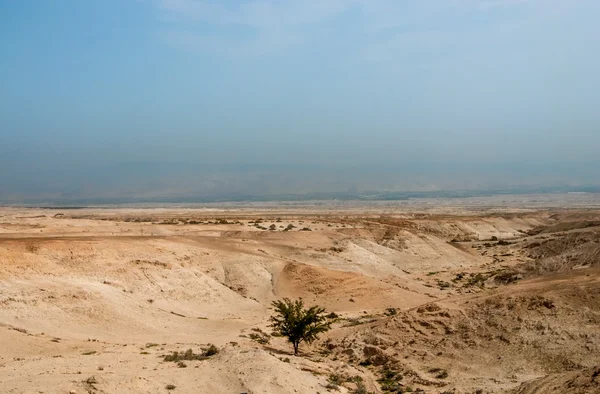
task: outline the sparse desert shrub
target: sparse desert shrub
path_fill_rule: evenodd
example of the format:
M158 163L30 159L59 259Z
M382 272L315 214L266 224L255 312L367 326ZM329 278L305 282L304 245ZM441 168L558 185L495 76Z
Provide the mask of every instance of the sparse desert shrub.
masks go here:
M402 392L402 384L400 383L403 378L403 376L397 372L393 370L387 368L382 371L382 377L376 381L380 383L382 391L393 392Z
M206 357L209 357L215 355L219 352L219 350L215 345L211 344L210 344L208 348L204 349L204 353L202 354Z
M528 305L528 309L533 310L537 309L543 306L544 307L548 309L552 309L555 308L554 302L552 300L545 298L542 296L539 296L535 297L530 300Z
M210 344L208 348L204 349L202 353L198 354L194 353L192 349L189 349L184 352L175 351L171 354L166 355L163 360L167 362L179 362L183 361L204 360L218 353L218 349L215 345Z
M248 337L253 340L259 343L260 344L268 344L270 341L270 336L269 334L264 332L258 328L253 328L252 330L256 332L254 332L249 334Z
M182 354L176 351L175 350L172 354L166 355L163 359L163 361L170 362L176 362L185 358L184 354Z
M325 309L318 306L313 306L309 308L304 308L304 302L300 300L293 301L285 297L283 300L275 301L272 304L276 313L270 319L271 323L270 327L276 332L288 338L288 341L292 343L294 350L294 354L297 355L299 344L304 341L310 343L317 339L320 333L328 331L331 327L331 323L325 314Z
M329 319L333 319L332 320L340 318L339 317L339 315L334 312L332 312L327 315L328 320Z
M172 384L169 384L165 386L166 389L170 391L175 389L176 387L176 386Z
M448 377L448 373L445 369L437 368L433 368L429 370L429 372L435 374L435 377L438 379L444 379Z
M36 253L39 249L39 247L37 245L33 244L27 244L25 248L27 252L32 253Z
M306 227L305 227L300 230L301 231L312 231L310 228Z
M397 314L397 312L396 308L388 308L387 307L385 315L386 314L388 316L393 316Z
M335 374L331 374L328 378L328 382L336 386L336 387L341 385L345 380L341 375Z
M469 286L474 286L483 287L485 282L487 279L487 277L480 273L475 274L477 275L472 275L468 280L466 285Z
M521 275L515 272L511 271L504 271L494 276L494 281L504 284L509 284L521 279Z
M452 287L451 286L451 284L449 282L438 280L437 284L441 291L442 290Z
M347 319L348 323L344 326L350 327L355 326L362 324L366 323L365 322L360 320L360 318L349 318Z

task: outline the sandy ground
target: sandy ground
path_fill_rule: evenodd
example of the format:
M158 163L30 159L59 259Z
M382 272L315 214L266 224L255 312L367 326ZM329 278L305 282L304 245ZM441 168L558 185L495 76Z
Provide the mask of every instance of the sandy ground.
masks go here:
M600 364L600 211L593 209L447 207L443 209L406 210L396 207L360 209L269 206L219 209L183 208L47 209L0 208L0 393L296 393L359 392L359 379L368 392L482 393L600 392L600 379L595 368ZM285 297L302 298L309 304L318 304L339 315L331 330L311 345L302 345L300 357L293 357L290 345L267 329L271 301ZM213 343L220 351L207 359L177 363L164 361L165 354L190 349L199 353Z

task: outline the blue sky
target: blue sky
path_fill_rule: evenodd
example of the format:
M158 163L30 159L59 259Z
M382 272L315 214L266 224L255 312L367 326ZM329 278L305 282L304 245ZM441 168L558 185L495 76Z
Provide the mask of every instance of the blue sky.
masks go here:
M0 196L65 195L159 196L222 193L264 193L352 190L408 190L497 187L530 184L600 184L600 99L599 2L591 0L318 0L290 1L264 0L233 1L175 0L0 0Z

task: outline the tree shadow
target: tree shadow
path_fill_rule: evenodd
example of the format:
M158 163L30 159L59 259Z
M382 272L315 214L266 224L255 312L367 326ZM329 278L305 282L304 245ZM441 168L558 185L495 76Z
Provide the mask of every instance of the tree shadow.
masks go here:
M268 351L278 355L293 356L294 356L293 351L286 351L267 345L263 345L263 348Z

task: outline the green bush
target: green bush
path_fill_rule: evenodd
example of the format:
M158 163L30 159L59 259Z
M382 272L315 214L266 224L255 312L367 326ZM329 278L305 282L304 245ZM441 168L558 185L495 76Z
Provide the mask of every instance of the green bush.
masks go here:
M313 306L309 308L304 308L304 304L302 300L293 301L285 297L283 300L272 302L276 314L270 317L271 325L275 332L287 337L288 341L292 343L294 350L294 354L297 355L299 344L304 341L310 343L317 339L319 334L328 331L331 327L331 323L325 313L325 309L318 306Z

